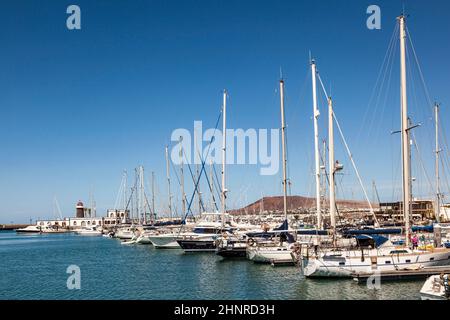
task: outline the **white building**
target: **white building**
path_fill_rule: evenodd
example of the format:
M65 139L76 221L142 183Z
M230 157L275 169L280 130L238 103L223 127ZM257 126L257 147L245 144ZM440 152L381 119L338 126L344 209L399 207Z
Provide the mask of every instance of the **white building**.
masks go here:
M118 224L128 221L129 214L129 210L121 209L108 209L106 217L98 217L92 216L92 212L95 212L90 208L86 208L81 201L78 201L76 208L76 217L72 217L60 219L40 220L36 221L36 225L41 226L45 226L57 228L79 229L84 227L95 226L108 227L112 227Z

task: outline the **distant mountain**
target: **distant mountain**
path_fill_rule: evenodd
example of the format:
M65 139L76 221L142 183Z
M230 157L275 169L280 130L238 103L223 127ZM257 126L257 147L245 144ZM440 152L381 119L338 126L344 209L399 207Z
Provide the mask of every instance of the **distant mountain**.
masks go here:
M230 210L231 213L238 214L256 214L262 211L276 212L277 211L283 211L283 196L268 196L270 197L265 197L240 209ZM287 205L288 211L299 211L311 209L316 207L316 199L314 198L299 196L287 196ZM354 209L369 208L369 204L365 201L349 200L337 200L337 207L343 209L343 208ZM328 206L328 200L327 198L325 205L326 209ZM374 208L379 206L377 205L373 205Z

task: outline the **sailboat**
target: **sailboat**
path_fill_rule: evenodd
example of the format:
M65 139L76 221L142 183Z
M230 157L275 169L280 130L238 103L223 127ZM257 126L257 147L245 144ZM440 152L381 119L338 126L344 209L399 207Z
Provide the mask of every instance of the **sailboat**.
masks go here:
M226 157L226 123L227 91L223 90L222 121L223 128L222 137L222 170L221 175L222 179L221 202L221 212L213 213L207 213L205 212L201 214L202 221L197 224L191 233L181 235L176 241L185 252L216 252L216 241L223 232L232 232L232 228L226 223L229 216L226 212L226 196L225 179Z
M395 246L385 237L378 235L366 235L362 234L355 237L356 243L355 247L336 247L313 255L304 257L302 263L302 270L305 276L312 277L349 277L356 273L369 273L401 270L443 265L450 265L450 249L439 247L431 250L417 249L413 250L409 248L411 228L410 223L411 199L411 186L409 150L410 146L407 104L406 69L406 17L402 14L398 19L400 34L400 67L401 89L401 122L402 148L402 163L403 181L402 185L403 195L406 241L406 246ZM333 131L333 116L331 97L329 101L330 177L330 215L332 227L330 231L336 234L335 226L334 203L334 183L333 174L335 169L331 166L334 160Z
M293 237L288 232L287 201L287 170L286 166L287 162L286 155L286 144L285 131L286 127L285 123L284 100L284 81L282 78L279 83L280 87L280 98L281 120L281 128L283 176L283 201L284 223L280 227L273 240L271 239L258 240L252 239L246 249L246 255L249 260L260 263L272 263L276 261L293 262L291 254L291 246L294 241Z

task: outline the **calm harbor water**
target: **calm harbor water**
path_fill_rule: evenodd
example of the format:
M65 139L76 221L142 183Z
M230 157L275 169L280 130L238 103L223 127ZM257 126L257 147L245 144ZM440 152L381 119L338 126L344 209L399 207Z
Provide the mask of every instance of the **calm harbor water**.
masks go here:
M258 265L245 260L224 260L214 254L185 254L180 250L159 250L149 246L133 246L121 245L118 240L101 237L85 237L72 234L38 235L21 235L14 232L0 232L0 299L322 299L420 299L419 292L423 281L382 282L380 290L372 290L351 280L325 280L303 279L295 267L272 267L268 265ZM78 265L81 271L81 290L67 290L66 282L69 275L65 271L69 265Z

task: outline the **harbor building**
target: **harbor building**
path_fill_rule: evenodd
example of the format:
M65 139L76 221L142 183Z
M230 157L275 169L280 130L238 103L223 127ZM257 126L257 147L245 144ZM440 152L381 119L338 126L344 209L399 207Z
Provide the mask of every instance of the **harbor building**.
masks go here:
M129 210L121 209L108 209L106 217L96 217L95 212L92 208L85 207L82 201L78 201L75 208L75 217L67 217L60 219L39 220L35 221L37 226L50 227L57 229L72 229L70 230L80 229L84 227L97 226L106 227L104 228L113 227L118 224L126 222L129 220Z
M435 200L423 199L413 199L411 202L411 213L412 219L418 221L426 219L432 220L435 219L435 207L436 203ZM394 219L397 221L403 221L403 204L400 200L396 202L390 202L380 203L380 215L384 217L389 217ZM450 221L450 204L441 204L440 209L439 219L442 221Z
M76 218L80 218L91 217L93 212L92 208L88 208L84 206L83 202L79 200L76 206Z

